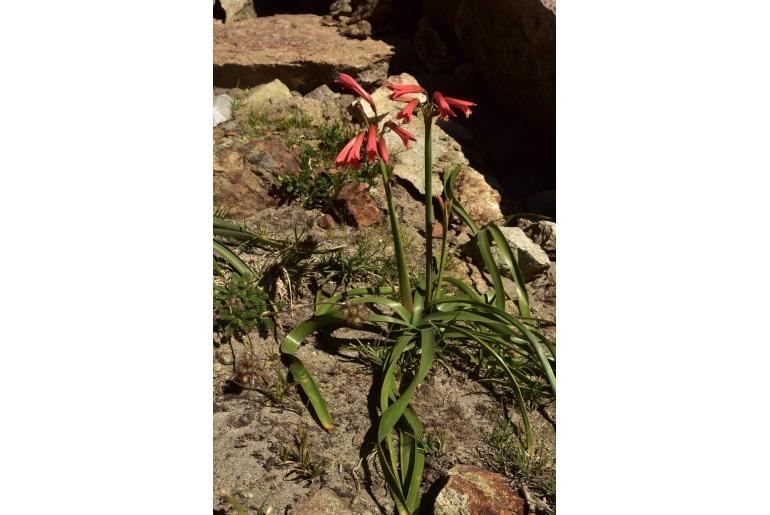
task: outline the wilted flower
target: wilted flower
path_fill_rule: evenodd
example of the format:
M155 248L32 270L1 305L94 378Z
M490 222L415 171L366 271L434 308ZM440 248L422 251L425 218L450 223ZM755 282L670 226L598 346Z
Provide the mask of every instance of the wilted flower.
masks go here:
M389 121L384 124L388 127L400 137L406 149L410 148L409 140L417 141L416 137L412 134L396 124L391 121Z
M344 86L352 90L369 103L376 114L377 111L375 104L372 98L352 77L348 75L343 73L339 73L339 78L334 82Z
M399 111L396 117L400 119L403 119L404 123L410 123L413 112L419 104L419 99L412 99L403 109Z

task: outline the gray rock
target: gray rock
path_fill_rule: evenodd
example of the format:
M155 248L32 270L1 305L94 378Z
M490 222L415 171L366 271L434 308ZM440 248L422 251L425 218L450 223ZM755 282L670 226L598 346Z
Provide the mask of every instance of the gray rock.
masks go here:
M500 227L500 230L514 253L525 280L528 281L547 271L550 265L550 261L547 254L518 227ZM506 268L498 254L494 257L501 264L501 268Z
M372 27L370 23L365 20L361 20L354 24L349 25L340 31L344 36L356 39L366 39L372 35Z
M543 249L552 261L556 261L556 223L548 221L542 220L535 222L523 219L521 219L516 222L517 227L521 228L529 238Z
M305 98L309 98L324 102L329 101L335 101L340 99L341 95L333 91L325 84L324 84L314 89L305 95Z
M292 506L289 512L292 515L352 515L355 513L349 506L350 503L335 492L327 488L323 488L307 495L304 499Z
M232 118L232 109L233 99L228 95L219 95L214 97L213 102L213 126L215 127L221 123L228 121Z
M220 0L220 4L225 12L225 22L229 23L257 17L252 0Z
M336 0L331 4L330 8L330 13L333 17L338 18L342 15L350 15L353 11L350 0Z
M281 101L293 98L292 94L288 87L279 80L276 79L268 83L258 86L251 91L244 101L244 105L256 111L264 110Z

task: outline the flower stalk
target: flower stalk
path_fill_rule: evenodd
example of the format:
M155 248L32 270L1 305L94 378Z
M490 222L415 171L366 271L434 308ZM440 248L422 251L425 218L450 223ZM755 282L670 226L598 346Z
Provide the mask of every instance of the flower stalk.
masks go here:
M432 238L433 216L432 188L432 114L429 109L424 109L425 136L425 187L424 185L425 195L424 205L425 207L426 269L426 279L425 306L429 307L432 301L433 285L433 251Z
M382 176L389 217L394 245L394 251L398 273L401 302L411 315L414 310L407 266L402 243L401 234L390 185L390 175L387 167L383 159L379 159L379 164Z

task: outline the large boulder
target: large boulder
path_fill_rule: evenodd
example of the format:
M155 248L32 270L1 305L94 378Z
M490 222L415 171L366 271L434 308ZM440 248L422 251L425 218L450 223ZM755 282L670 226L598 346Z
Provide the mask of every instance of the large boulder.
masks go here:
M489 514L512 515L525 515L525 500L516 494L508 485L508 481L501 475L470 465L456 465L448 472L449 478L447 483L437 495L433 509L434 515L482 515Z
M321 85L333 82L340 71L353 75L365 86L379 84L385 79L393 48L385 42L368 39L361 41L343 37L335 27L323 23L323 17L308 14L298 15L277 15L214 26L214 85L222 87L251 87L278 79L293 90L306 93Z

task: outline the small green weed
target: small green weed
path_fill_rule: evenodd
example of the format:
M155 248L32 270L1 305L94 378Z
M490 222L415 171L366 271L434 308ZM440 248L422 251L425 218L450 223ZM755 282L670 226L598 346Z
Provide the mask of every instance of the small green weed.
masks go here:
M229 340L233 338L240 340L257 328L260 332L265 332L273 327L273 322L269 315L270 311L268 298L264 291L259 287L255 278L233 274L224 283L215 287L213 297L213 328L215 332L222 336L223 340Z
M334 213L337 219L342 219L335 207L335 199L344 183L350 181L362 182L372 185L377 173L374 164L364 164L356 171L331 173L327 171L332 167L334 157L324 156L322 152L302 140L299 144L300 174L290 174L278 177L280 184L278 194L288 203L299 202L307 209L318 209L325 212Z
M392 284L397 278L397 269L394 256L383 253L382 245L377 243L367 235L362 235L355 243L352 249L345 248L328 255L319 262L317 269L325 277L321 282L333 281L345 289L349 287L354 281L374 279L374 285Z
M542 441L537 443L531 453L527 452L526 437L508 421L502 421L494 426L489 442L491 451L490 464L496 471L517 479L527 491L543 499L538 499L538 507L548 514L555 505L555 466L553 452L547 449Z
M244 125L245 133L252 138L257 138L265 135L268 127L269 117L268 113L265 111L259 111L249 110L245 117L243 124Z
M358 361L362 362L369 365L376 371L380 371L391 350L391 347L382 343L377 340L372 340L362 341L358 338L355 344L351 344L345 347L345 350L354 351L358 353Z
M280 120L276 125L276 129L280 131L286 131L292 129L303 129L312 127L312 120L301 111L297 111L288 118Z
M439 432L438 435L430 433L419 443L420 447L426 456L439 456L444 453L445 447L445 432Z
M294 436L294 444L283 448L280 456L283 464L291 466L291 469L287 475L295 474L296 479L305 480L311 482L319 478L326 471L326 462L311 454L307 438L307 434L304 429L300 429L297 435Z
M275 404L282 405L287 402L291 394L291 385L287 379L286 374L275 368L275 381L266 388L265 393Z

